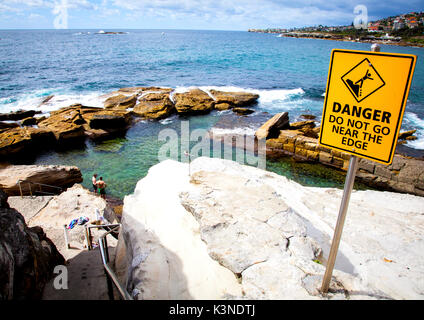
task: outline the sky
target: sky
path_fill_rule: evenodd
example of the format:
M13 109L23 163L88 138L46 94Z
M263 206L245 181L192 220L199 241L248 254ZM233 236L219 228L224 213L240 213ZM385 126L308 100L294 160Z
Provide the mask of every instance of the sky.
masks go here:
M334 26L339 25L350 25L355 19L354 9L358 5L365 6L369 21L413 11L424 11L424 0L369 0L365 1L345 0L301 0L295 1L275 0L121 0L0 0L0 29L101 29L105 30L122 29L184 29L207 30L246 30L250 28L271 28L275 27L286 28L320 25ZM356 15L366 13L362 10L356 12Z

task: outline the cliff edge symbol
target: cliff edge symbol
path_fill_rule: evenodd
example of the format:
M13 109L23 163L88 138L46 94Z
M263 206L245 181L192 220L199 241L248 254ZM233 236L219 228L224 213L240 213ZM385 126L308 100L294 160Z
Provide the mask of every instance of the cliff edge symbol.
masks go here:
M366 58L359 63L342 76L341 79L358 103L362 101L381 88L385 85L385 82L369 60Z

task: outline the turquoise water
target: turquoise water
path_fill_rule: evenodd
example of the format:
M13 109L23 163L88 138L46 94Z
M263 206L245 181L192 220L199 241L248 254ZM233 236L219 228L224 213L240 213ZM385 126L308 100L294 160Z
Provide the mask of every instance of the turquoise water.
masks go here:
M22 108L39 110L45 113L76 102L98 107L103 104L100 95L122 87L135 86L167 86L180 89L192 86L213 87L223 90L243 90L258 93L260 97L256 110L260 112L268 112L270 117L277 112L289 111L291 121L297 121L302 113L314 113L320 120L331 49L337 48L361 50L369 50L370 44L307 39L279 38L275 35L243 32L156 30L128 30L126 35L95 35L96 30L0 30L0 113ZM99 143L87 142L84 149L75 149L64 152L46 152L33 161L39 164L66 164L80 167L84 176L84 184L89 188L91 175L95 172L104 176L110 193L119 197L132 192L136 182L145 175L149 167L158 162L157 155L162 142L158 141L158 133L165 128L179 129L181 119L174 117L168 121L138 123L128 131L125 137ZM402 127L404 130L417 129L418 140L407 143L413 148L424 149L424 66L421 62L424 57L424 49L382 45L382 51L416 54L418 60ZM297 164L288 159L284 162L268 162L268 169L285 175L307 185L332 186L342 186L344 176L328 171L317 171L305 164ZM191 129L199 128L208 129L226 115L215 112L206 116L188 118ZM55 96L46 104L38 108L41 100L50 94ZM228 128L238 130L244 127Z

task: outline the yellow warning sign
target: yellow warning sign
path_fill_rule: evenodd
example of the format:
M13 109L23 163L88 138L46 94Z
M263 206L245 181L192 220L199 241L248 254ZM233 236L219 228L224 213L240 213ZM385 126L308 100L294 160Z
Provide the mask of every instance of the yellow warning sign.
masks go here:
M411 83L416 61L416 55L400 54L334 49L331 56L319 141L320 145L386 164L390 164L392 161Z

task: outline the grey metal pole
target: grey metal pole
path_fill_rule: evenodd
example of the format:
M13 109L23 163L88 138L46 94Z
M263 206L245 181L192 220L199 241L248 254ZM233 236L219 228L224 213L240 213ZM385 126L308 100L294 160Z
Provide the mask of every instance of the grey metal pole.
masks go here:
M345 183L343 195L335 230L326 269L323 280L321 290L322 294L326 294L328 291L337 255L339 245L343 228L346 215L355 178L358 165L358 158L352 155L350 158L349 166ZM380 52L380 45L376 43L371 45L371 52Z
M352 155L350 158L349 166L345 183L343 195L338 217L335 229L332 243L327 264L325 273L322 284L321 291L324 294L328 292L329 286L331 280L332 274L336 259L339 245L343 228L351 194L353 187L356 173L358 165L358 158Z
M64 228L64 232L65 244L67 249L71 249L70 248L68 237L67 226L65 223Z

